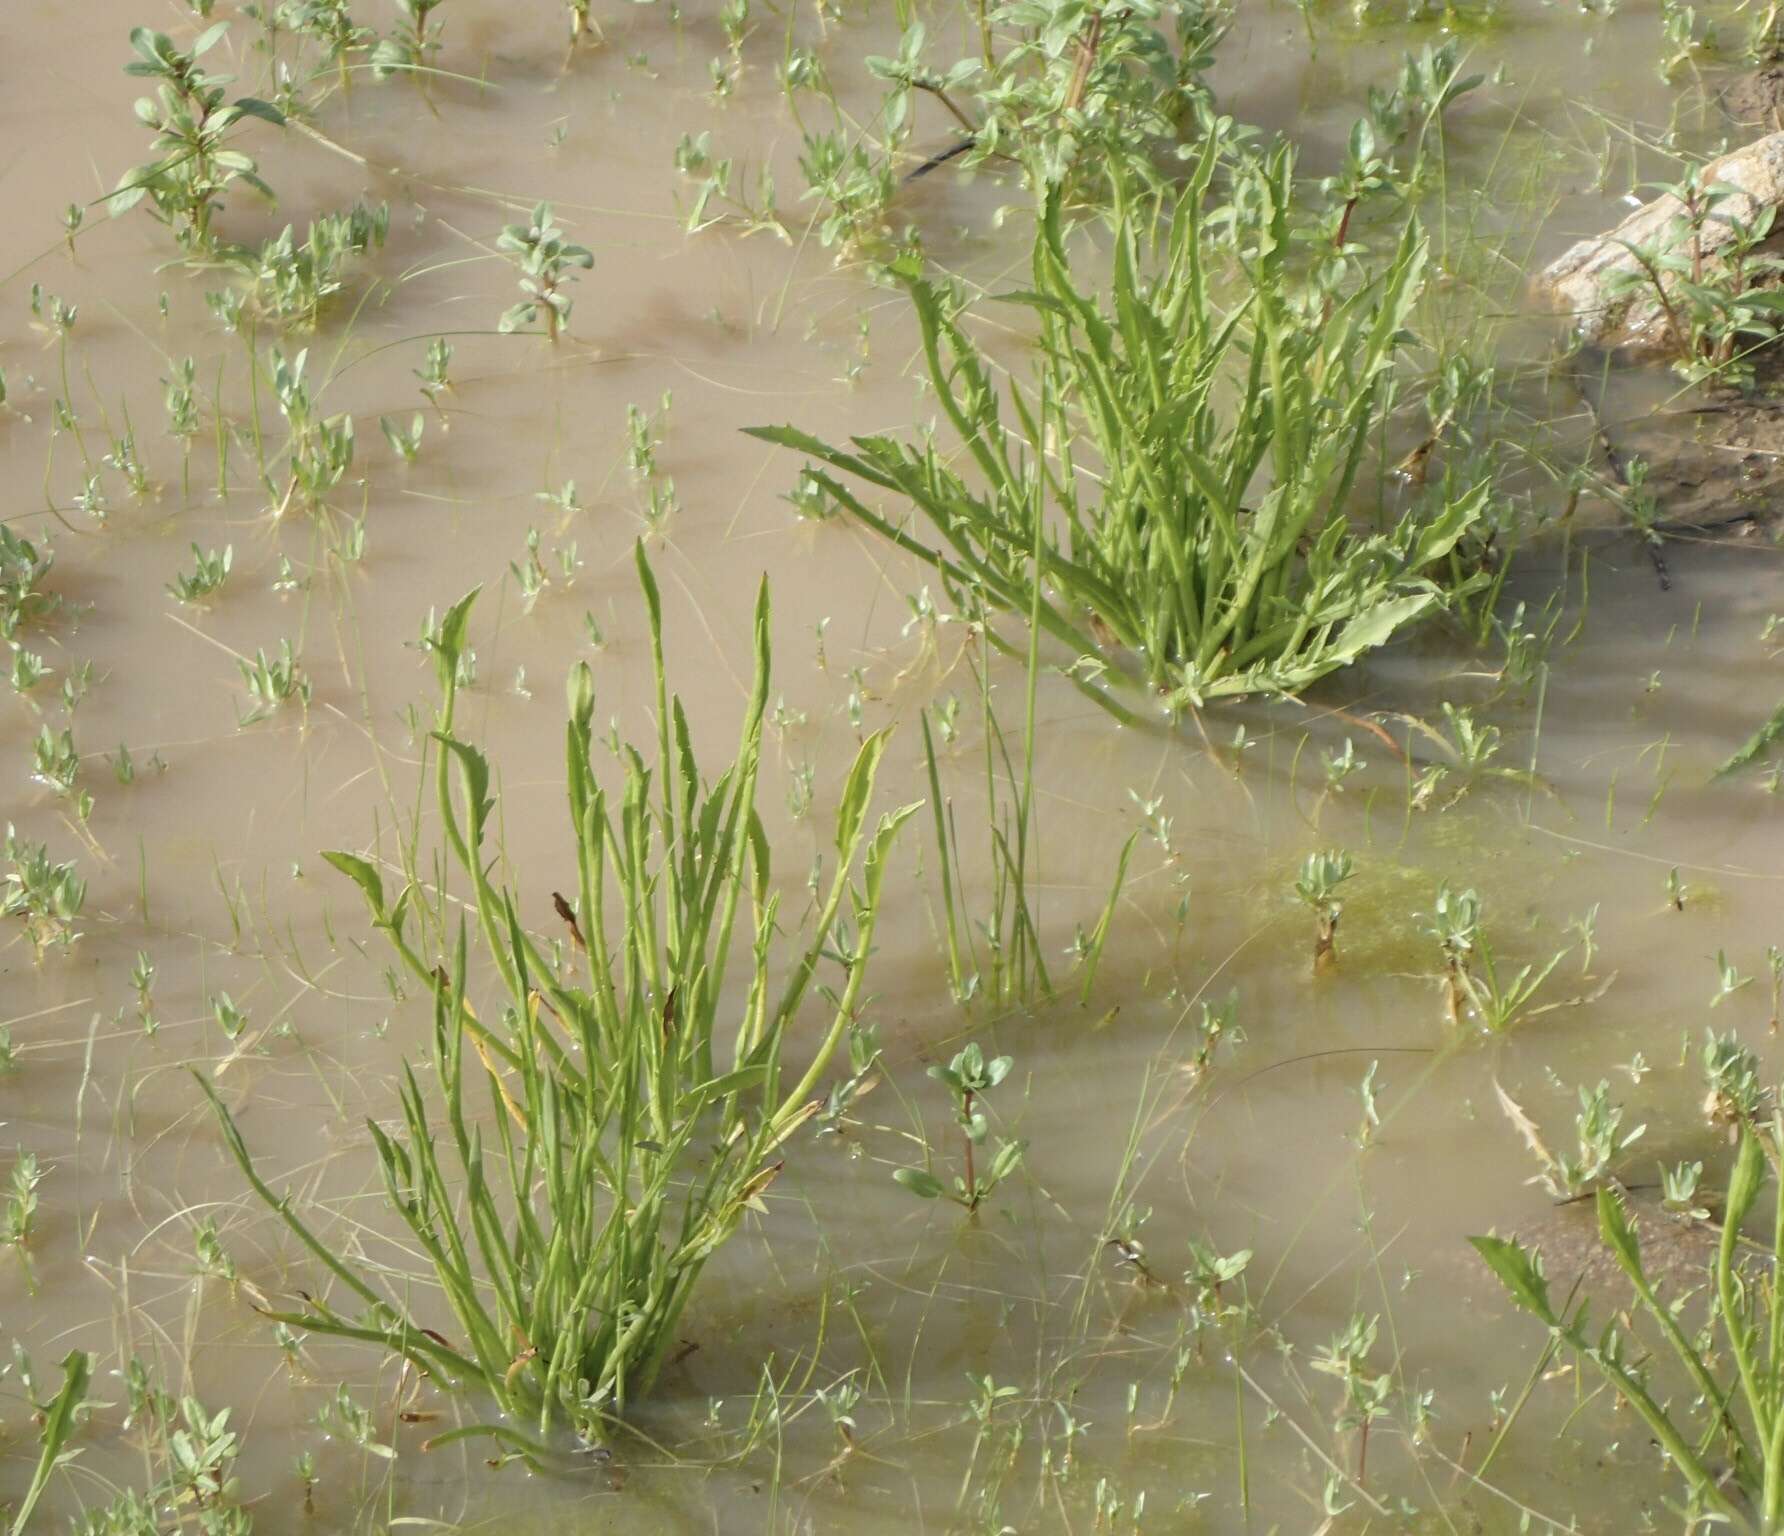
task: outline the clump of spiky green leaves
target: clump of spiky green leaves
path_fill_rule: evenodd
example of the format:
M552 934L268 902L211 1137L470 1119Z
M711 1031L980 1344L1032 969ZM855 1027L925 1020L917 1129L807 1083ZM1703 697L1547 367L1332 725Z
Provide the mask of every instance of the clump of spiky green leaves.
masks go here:
M141 27L132 30L129 41L139 57L125 66L126 74L156 80L156 97L138 99L135 114L155 132L154 159L127 172L108 201L114 216L145 202L191 255L209 252L213 245L212 222L227 188L239 180L271 199L271 190L258 174L254 161L236 146L238 124L250 117L282 126L284 115L268 102L245 96L226 103L224 89L231 77L206 73L198 62L226 33L228 23L217 23L198 36L188 52L180 50L165 34Z
M1363 464L1395 405L1398 363L1426 264L1426 242L1413 219L1379 273L1347 289L1341 273L1309 279L1294 257L1292 156L1286 148L1258 157L1209 133L1197 165L1171 209L1161 265L1148 271L1148 213L1119 205L1109 306L1087 293L1068 262L1059 196L1046 196L1033 253L1033 291L1007 296L1033 310L1040 326L1039 366L1030 392L1011 386L1012 429L989 361L964 326L959 296L927 279L911 257L890 268L914 301L935 398L975 466L971 483L934 439L857 438L848 453L792 427L750 428L756 436L798 449L916 509L934 537L907 530L905 512L869 509L853 486L821 469L811 471L843 508L997 611L1029 619L1072 655L1071 675L1106 703L1115 688L1145 687L1175 709L1242 694L1293 694L1382 644L1447 598L1427 573L1454 550L1486 508L1489 485L1423 494L1382 532L1365 532L1351 520L1364 489ZM1237 297L1217 298L1216 264L1225 257ZM1210 206L1218 170L1232 186L1225 206Z
M451 970L428 955L426 896L413 884L391 899L373 863L345 852L327 856L362 888L375 923L434 997L433 1089L411 1068L402 1085L403 1131L371 1127L388 1192L405 1227L432 1262L438 1293L343 1259L259 1178L233 1122L213 1093L231 1148L254 1187L337 1278L337 1296L280 1316L287 1325L378 1344L446 1386L475 1386L502 1416L457 1433L488 1434L532 1456L555 1425L593 1441L650 1386L705 1262L732 1235L780 1170L786 1139L822 1106L816 1090L861 1005L889 847L911 808L867 819L885 732L867 738L840 793L831 877L795 950L784 953L769 852L754 808L769 671L767 588L757 601L755 682L735 759L706 789L683 710L665 689L658 589L640 550L637 562L651 618L658 715L656 762L617 740L618 789L601 786L593 750L593 681L585 664L571 674L566 774L577 897L553 896L570 958L561 965L523 925L514 890L493 883L484 839L494 810L489 762L454 733L454 703L471 597L450 610L432 637L441 694L436 792L447 844L466 880L502 1008L480 1016L466 995L473 984L464 923L450 942L442 892L432 931ZM827 1019L803 1069L787 1067L788 1037L816 990ZM738 919L748 926L746 976L727 984ZM480 1086L492 1096L494 1123L473 1125L467 1095ZM832 988L816 982L827 961L841 968Z

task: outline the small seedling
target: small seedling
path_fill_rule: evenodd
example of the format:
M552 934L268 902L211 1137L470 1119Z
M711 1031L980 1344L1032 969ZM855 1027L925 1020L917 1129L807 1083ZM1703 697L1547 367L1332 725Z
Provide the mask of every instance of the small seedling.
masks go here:
M1717 988L1709 1002L1710 1007L1719 1006L1722 1002L1750 984L1754 978L1741 975L1736 967L1728 960L1724 951L1719 949L1715 957L1715 963L1718 974Z
M530 612L549 583L549 577L539 554L540 536L537 528L529 528L526 537L526 557L524 563L510 562L510 570L520 590L525 609Z
M1371 1376L1363 1367L1376 1342L1379 1319L1355 1314L1341 1332L1314 1354L1309 1362L1314 1370L1340 1379L1343 1395L1334 1423L1339 1432L1355 1429L1359 1434L1357 1484L1366 1483L1368 1438L1371 1425L1387 1413L1392 1381L1391 1372Z
M20 646L15 650L9 676L12 685L17 693L26 696L50 676L52 670L42 656Z
M199 605L220 591L231 571L233 564L233 545L226 545L223 551L206 553L195 542L190 546L194 557L194 570L189 574L181 573L166 589L182 605Z
M1238 994L1236 988L1220 1003L1202 1002L1195 1026L1195 1049L1185 1069L1199 1080L1211 1071L1215 1052L1223 1041L1237 1043L1245 1038L1237 1022Z
M223 1246L214 1217L207 1216L194 1231L194 1250L200 1274L219 1279L233 1286L238 1278L238 1272L234 1261Z
M34 744L34 764L32 777L63 799L70 801L83 821L87 819L91 809L91 797L83 792L79 783L81 757L75 746L70 727L54 733L46 723L41 727Z
M1252 1250L1246 1249L1223 1256L1208 1244L1192 1237L1188 1241L1191 1263L1183 1278L1198 1308L1218 1320L1236 1309L1222 1294L1243 1275L1252 1257Z
M153 1006L152 994L157 971L147 951L138 951L131 972L131 983L135 994L137 1013L145 1034L153 1035L160 1025Z
M564 288L578 269L587 270L594 266L592 251L564 240L564 231L555 224L549 203L536 204L528 224L507 225L496 241L497 249L510 255L520 272L519 285L525 297L499 317L498 330L507 334L532 325L543 314L548 338L555 341L569 320L573 301Z
M1025 1145L1018 1141L1000 1140L988 1170L982 1178L976 1170L975 1151L986 1139L989 1124L980 1104L981 1097L1004 1080L1013 1062L1007 1055L987 1061L976 1041L959 1052L947 1066L931 1066L928 1075L945 1085L953 1101L956 1122L962 1130L964 1176L956 1176L951 1190L927 1169L903 1168L894 1171L895 1180L926 1200L945 1196L972 1213L1021 1163Z
M1706 1088L1702 1111L1711 1125L1729 1130L1733 1139L1743 1125L1758 1126L1769 1111L1772 1095L1762 1080L1757 1056L1741 1043L1734 1031L1721 1036L1707 1030L1701 1058Z
M0 639L11 640L27 625L40 625L53 616L62 604L59 597L44 590L43 583L54 562L54 555L47 547L41 550L0 522Z
M238 247L229 249L228 256L247 282L246 301L260 317L284 328L316 326L326 301L343 289L349 261L383 245L388 235L389 204L371 206L357 202L350 210L323 215L310 223L304 242L297 243L292 225L254 250Z
M293 699L307 706L311 693L311 686L298 661L294 658L289 640L281 639L278 657L270 660L264 650L259 648L253 661L242 660L237 663L253 705L239 723L245 726L265 718Z
M1530 1007L1538 991L1571 951L1571 944L1553 953L1545 962L1526 964L1514 974L1504 974L1482 924L1480 898L1471 890L1456 892L1446 885L1440 888L1427 932L1436 939L1443 955L1447 1013L1452 1023L1460 1023L1465 1001L1482 1027L1498 1034L1519 1022L1565 1004L1552 1003L1536 1008Z
M33 1232L39 1203L37 1189L44 1176L35 1154L25 1151L19 1151L12 1170L9 1187L0 1206L0 1243L22 1247L28 1244Z
M439 395L452 389L449 375L450 364L454 353L454 347L443 337L436 337L430 342L422 369L413 371L420 388L430 405L439 410Z
M9 823L3 848L6 872L0 882L0 918L21 917L38 958L51 943L65 950L81 937L74 927L84 903L86 888L73 863L57 863L49 859L45 845L23 842Z
M1321 756L1327 792L1335 793L1341 791L1346 781L1366 768L1367 764L1356 755L1354 740L1347 737L1340 752L1335 753L1322 749Z
M1337 895L1338 889L1353 876L1353 863L1350 853L1334 848L1309 855L1295 884L1296 896L1314 912L1316 928L1313 952L1313 966L1316 973L1329 969L1335 958L1335 934L1342 911L1342 904Z
M1663 1207L1673 1213L1695 1221L1701 1221L1710 1219L1710 1211L1698 1203L1703 1166L1701 1161L1681 1162L1672 1167L1660 1166Z
M395 453L406 463L414 463L418 457L425 428L425 420L422 413L416 412L407 428L389 416L380 416L380 425L385 439Z
M250 1016L247 1009L238 1007L227 992L219 992L211 1000L213 1018L227 1039L233 1042L239 1039L248 1024Z

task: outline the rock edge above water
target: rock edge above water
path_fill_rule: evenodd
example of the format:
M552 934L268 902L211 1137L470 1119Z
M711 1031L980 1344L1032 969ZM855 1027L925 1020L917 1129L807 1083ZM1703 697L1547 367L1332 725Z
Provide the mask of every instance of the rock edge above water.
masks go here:
M1556 311L1573 317L1580 342L1602 348L1654 352L1667 346L1664 312L1645 285L1614 292L1620 278L1642 271L1629 246L1651 246L1667 239L1670 225L1683 222L1685 211L1680 200L1668 192L1641 207L1608 233L1577 242L1535 277L1534 293ZM1731 239L1733 219L1749 225L1762 209L1784 203L1784 131L1768 135L1705 165L1700 177L1705 189L1720 184L1736 191L1708 213L1701 236L1703 254L1710 258Z

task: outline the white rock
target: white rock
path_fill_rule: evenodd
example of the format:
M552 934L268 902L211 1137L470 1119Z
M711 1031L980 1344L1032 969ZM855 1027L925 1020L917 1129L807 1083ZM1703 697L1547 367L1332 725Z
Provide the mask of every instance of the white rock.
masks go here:
M1684 217L1683 204L1671 194L1664 194L1637 210L1608 234L1577 242L1533 279L1534 291L1557 311L1573 317L1581 341L1602 347L1653 350L1667 345L1662 309L1646 285L1616 293L1610 291L1619 275L1641 271L1627 244L1649 245L1665 237L1669 224ZM1720 183L1737 191L1709 212L1700 237L1705 256L1711 256L1732 236L1731 218L1749 224L1761 209L1784 202L1784 132L1773 133L1704 166L1700 180L1705 189Z

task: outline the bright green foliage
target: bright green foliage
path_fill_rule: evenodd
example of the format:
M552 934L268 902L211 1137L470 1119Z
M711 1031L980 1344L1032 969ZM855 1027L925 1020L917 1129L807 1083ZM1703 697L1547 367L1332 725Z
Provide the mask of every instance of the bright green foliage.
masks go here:
M935 396L975 467L972 482L952 468L941 444L867 436L846 453L792 427L750 429L908 502L929 523L934 542L906 530L904 510L872 511L850 486L819 469L810 472L852 515L937 568L953 588L1007 614L1028 615L1075 656L1074 675L1106 701L1108 684L1145 685L1174 708L1242 694L1293 694L1375 648L1446 600L1427 572L1454 550L1487 507L1487 483L1451 497L1434 488L1384 532L1364 532L1352 522L1366 458L1395 404L1397 364L1425 269L1426 241L1412 220L1383 271L1351 292L1301 281L1291 247L1292 155L1234 156L1230 205L1208 206L1222 154L1214 133L1172 211L1161 264L1150 272L1142 233L1151 222L1131 209L1118 211L1108 311L1072 277L1057 194L1048 194L1033 254L1034 291L1006 296L1032 310L1040 323L1039 367L1031 391L1010 390L1020 430L1008 426L990 363L963 328L955 299L904 258L891 268L914 301ZM1223 301L1209 266L1229 241L1237 292ZM1120 656L1111 667L1098 637Z
M271 200L272 191L258 175L255 162L233 145L235 127L248 116L283 126L284 116L269 103L247 96L226 104L224 88L231 77L204 73L197 62L225 35L228 23L218 23L202 33L184 53L164 34L140 27L131 30L130 41L139 58L124 66L127 74L156 80L157 96L138 99L136 116L155 131L155 159L126 173L108 201L114 217L147 199L156 216L169 225L189 253L208 252L212 244L211 223L224 191L235 181L245 182Z
M54 554L46 548L41 550L4 524L0 524L0 640L12 640L22 626L44 622L62 605L59 596L44 590L43 582L54 561Z
M81 936L74 927L84 904L86 889L73 864L51 861L45 845L21 840L9 823L1 850L5 862L0 868L0 917L21 919L38 957L52 943L66 950Z
M840 793L831 878L797 950L784 954L766 841L754 809L769 672L767 589L757 602L755 682L735 759L711 785L700 773L682 706L665 691L657 587L640 551L638 564L651 616L659 727L655 762L616 742L620 785L610 794L595 770L592 675L580 664L571 675L566 778L578 895L553 899L581 975L555 965L523 926L514 891L491 882L486 834L495 810L488 760L453 734L453 704L471 597L448 612L432 638L441 690L437 795L447 841L469 893L504 1003L487 1023L472 1006L466 932L461 921L449 975L422 954L425 896L411 885L390 900L375 865L347 852L327 855L365 894L373 920L434 996L434 1055L428 1070L404 1075L400 1134L371 1125L390 1200L435 1271L439 1297L401 1281L386 1288L323 1244L256 1174L233 1122L213 1095L232 1148L252 1184L364 1307L356 1318L319 1298L280 1321L380 1345L447 1386L476 1385L504 1417L471 1427L534 1455L540 1436L566 1423L591 1442L651 1384L706 1260L738 1227L780 1170L785 1140L821 1107L816 1092L860 1005L890 843L913 807L867 820L885 733L867 738ZM790 1079L783 1053L825 960L842 966L837 986L819 989L828 1019L805 1067ZM726 985L739 916L749 931L735 946L750 959L740 984ZM488 1091L494 1117L478 1123L469 1094Z

